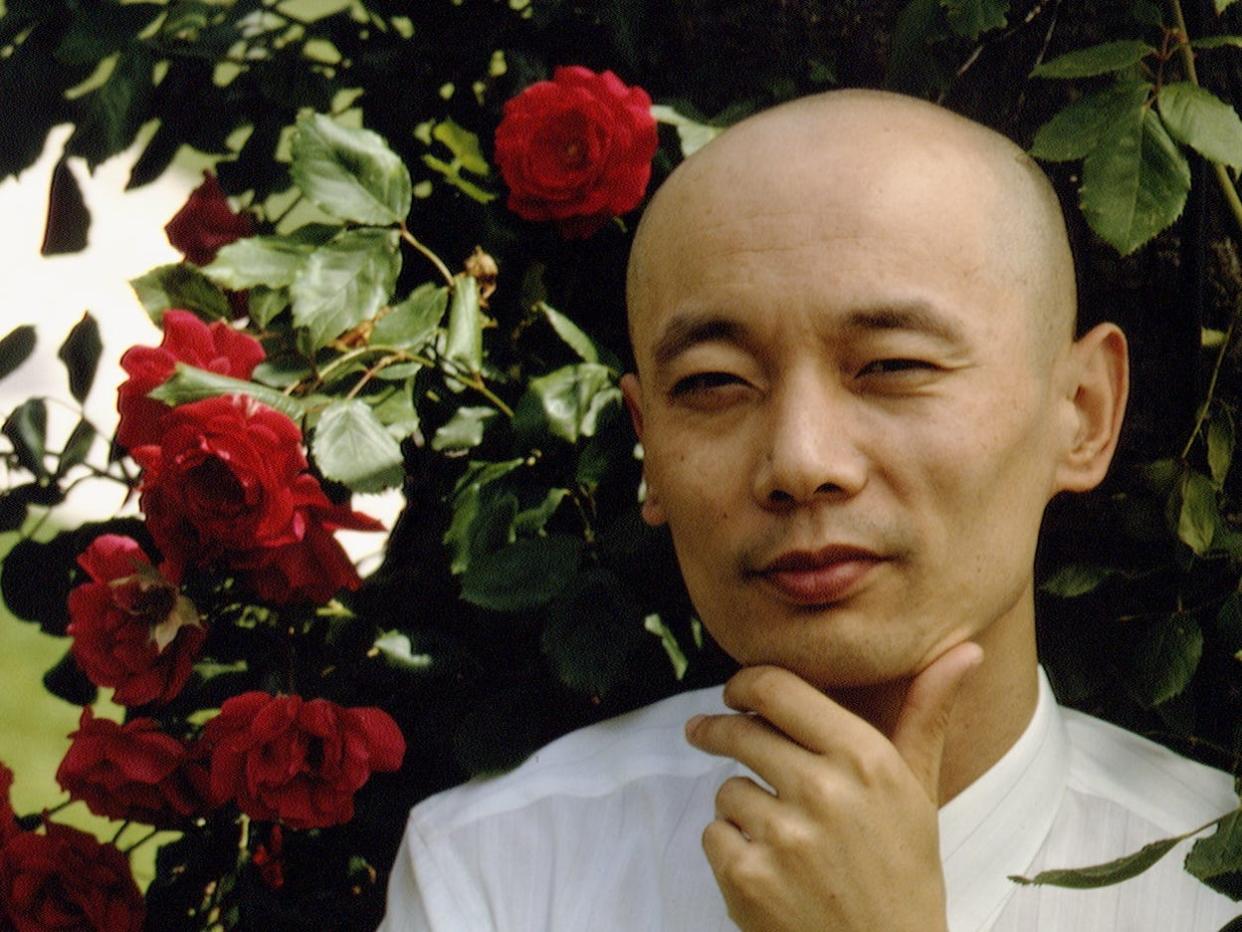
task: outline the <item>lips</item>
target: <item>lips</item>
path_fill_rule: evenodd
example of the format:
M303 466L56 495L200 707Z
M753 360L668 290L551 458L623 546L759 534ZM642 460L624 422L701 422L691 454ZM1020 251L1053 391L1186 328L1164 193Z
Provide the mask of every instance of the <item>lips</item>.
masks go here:
M844 546L830 546L816 551L794 551L782 555L761 569L758 575L785 599L799 605L812 606L824 606L843 601L883 558L863 548Z

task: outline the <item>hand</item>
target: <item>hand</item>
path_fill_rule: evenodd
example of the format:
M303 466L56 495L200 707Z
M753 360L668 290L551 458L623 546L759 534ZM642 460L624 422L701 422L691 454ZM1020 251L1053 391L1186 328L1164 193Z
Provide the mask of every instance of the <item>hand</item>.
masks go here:
M939 768L948 724L961 682L983 657L978 645L967 642L947 651L912 680L891 739L789 671L771 666L741 669L725 686L725 704L743 714L694 717L686 724L687 741L707 753L735 758L768 783L774 792L743 776L723 783L716 797L716 818L703 833L703 847L732 919L744 930L857 930L890 932L946 929L946 906L938 839Z

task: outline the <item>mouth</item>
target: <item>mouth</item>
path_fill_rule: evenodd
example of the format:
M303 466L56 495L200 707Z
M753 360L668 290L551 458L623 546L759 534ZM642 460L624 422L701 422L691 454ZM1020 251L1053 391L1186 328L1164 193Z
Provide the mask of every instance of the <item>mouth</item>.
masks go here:
M757 575L783 599L800 606L828 606L845 600L883 559L874 552L853 546L833 545L814 551L791 551L780 556L757 571Z

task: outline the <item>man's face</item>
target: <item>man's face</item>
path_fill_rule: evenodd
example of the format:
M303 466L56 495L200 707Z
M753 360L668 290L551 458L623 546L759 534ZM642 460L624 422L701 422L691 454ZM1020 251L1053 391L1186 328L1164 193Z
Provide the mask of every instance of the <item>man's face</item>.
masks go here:
M640 425L649 495L644 515L655 524L667 520L689 592L706 625L724 649L743 664L775 663L822 687L863 685L908 677L960 640L982 638L999 618L1029 622L1034 548L1044 506L1055 489L1055 356L1037 349L1029 297L995 268L1003 251L984 196L965 187L960 168L846 156L818 175L792 168L789 179L748 181L746 169L705 172L698 187L684 184L653 224L640 262L633 329L641 383L627 378L626 391Z

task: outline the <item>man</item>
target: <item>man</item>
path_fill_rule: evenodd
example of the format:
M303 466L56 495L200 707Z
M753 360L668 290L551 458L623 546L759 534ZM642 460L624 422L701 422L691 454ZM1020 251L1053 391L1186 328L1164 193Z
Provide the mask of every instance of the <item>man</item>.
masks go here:
M877 92L841 91L781 106L737 125L681 166L657 193L637 232L627 287L637 372L622 387L645 452L645 520L669 525L687 587L705 625L743 669L720 691L694 692L565 737L501 779L468 785L417 806L391 880L387 928L546 930L657 929L839 930L1218 929L1237 911L1182 870L1176 853L1125 885L1087 892L1013 885L1008 875L1107 860L1212 819L1236 805L1228 778L1108 725L1057 707L1036 665L1032 566L1043 509L1058 492L1088 490L1102 480L1115 446L1127 393L1126 340L1108 323L1076 339L1072 261L1054 192L1027 156L996 133L926 103Z

